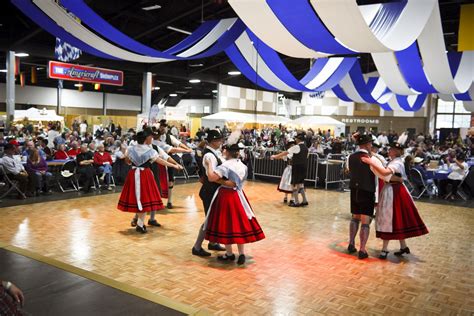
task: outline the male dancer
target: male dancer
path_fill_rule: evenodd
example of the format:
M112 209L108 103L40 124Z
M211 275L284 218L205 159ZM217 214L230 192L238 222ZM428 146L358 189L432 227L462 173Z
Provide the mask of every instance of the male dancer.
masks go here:
M270 157L272 159L280 159L287 155L292 161L292 173L291 178L292 190L292 198L288 206L293 207L298 207L307 206L308 202L306 197L304 185L304 180L306 177L307 172L308 156L308 148L305 144L305 134L302 132L296 135L295 141L296 145L281 153ZM298 194L301 194L303 199L301 203L299 203Z
M164 144L168 146L169 150L164 149L163 147L158 144L157 145L161 147L175 160L177 159L177 156L172 154L179 153L191 153L193 149L191 149L184 144L179 141L175 136L168 132L168 126L165 120L161 120L160 125L158 130L159 136L159 141ZM172 190L174 186L174 169L168 169L168 190L167 209L173 209L172 200Z
M199 195L203 203L204 211L206 216L217 188L219 188L220 184L215 182L210 182L208 177L209 175L207 166L208 164L212 165L212 170L215 170L216 167L222 164L222 154L219 150L223 142L223 135L217 130L209 130L207 134L207 145L203 152L202 165L198 167L202 169L202 176L201 178L202 186L200 190ZM212 255L201 247L204 240L205 234L204 226L200 226L199 233L196 242L192 249L192 254L194 255L204 257ZM226 249L217 243L208 243L208 249L211 250L223 251Z
M358 259L364 259L369 257L366 249L366 244L368 240L370 229L370 223L374 213L375 204L376 180L374 173L370 170L370 166L364 164L361 159L363 157L369 157L372 146L372 136L368 134L361 134L357 131L353 136L359 149L349 157L350 184L351 194L351 208L352 218L350 224L348 253L358 252L355 246L355 237L358 231L360 222L362 222L360 234L360 247L358 255Z

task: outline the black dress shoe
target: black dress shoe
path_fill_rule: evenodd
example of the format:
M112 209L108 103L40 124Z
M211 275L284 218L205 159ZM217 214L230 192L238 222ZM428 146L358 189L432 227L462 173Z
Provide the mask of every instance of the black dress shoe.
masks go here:
M300 204L298 203L293 202L295 201L289 201L291 202L287 205L290 207L300 207Z
M398 256L402 256L404 254L410 254L410 250L407 246L406 248L400 249L400 251L395 252L394 255Z
M233 254L229 256L227 254L223 254L225 255L219 256L218 255L217 260L220 261L234 261L235 259L235 255Z
M136 231L142 234L148 233L147 232L147 230L145 224L143 227L137 226L136 227Z
M384 260L387 259L389 252L387 251L382 250L379 256L379 260L380 259Z
M242 255L239 255L237 262L238 265L243 265L245 262L246 258L244 254L240 254Z
M284 198L283 203L287 204L286 203L288 202L287 198Z
M359 251L358 254L358 258L361 259L365 259L369 257L367 252L365 252Z
M351 244L349 244L347 249L348 253L353 253L357 252L357 250L355 246Z
M220 251L224 251L226 250L225 247L224 247L217 243L209 243L208 246L208 250Z
M131 222L131 226L134 227L138 226L137 225L137 220L135 217Z
M173 207L172 203L167 203L167 204L166 208L169 209L173 209Z
M211 253L210 253L206 251L202 248L198 250L196 250L193 246L192 250L192 254L196 256L205 257L211 256Z
M155 220L150 221L149 219L148 221L148 225L157 227L161 227L162 225Z
M304 202L300 203L300 206L308 206L309 205L308 202Z

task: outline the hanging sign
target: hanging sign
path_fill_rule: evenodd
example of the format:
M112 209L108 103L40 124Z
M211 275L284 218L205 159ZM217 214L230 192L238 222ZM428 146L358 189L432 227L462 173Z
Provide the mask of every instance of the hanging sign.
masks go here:
M95 83L107 85L123 86L123 82L124 76L122 71L113 70L79 65L53 61L49 61L48 74L49 78L56 79L75 81L90 83Z

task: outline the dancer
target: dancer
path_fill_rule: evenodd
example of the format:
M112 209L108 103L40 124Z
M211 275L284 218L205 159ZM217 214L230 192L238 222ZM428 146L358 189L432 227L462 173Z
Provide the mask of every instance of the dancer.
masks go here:
M130 212L137 213L138 217L136 231L142 233L148 232L144 223L145 217L145 213L164 208L153 174L150 170L151 163L156 162L170 166L170 164L159 157L157 152L150 147L152 139L152 135L146 131L142 131L137 134L137 145L129 148L126 153L126 158L127 162L132 164L132 168L128 173L118 204L118 209L125 212Z
M349 239L348 252L353 253L357 252L355 245L355 237L359 229L359 224L362 222L360 234L360 247L358 255L358 259L364 259L369 257L366 248L366 244L369 236L371 219L374 215L375 199L376 181L374 173L371 171L369 166L362 162L361 158L366 157L370 160L370 153L372 145L372 136L368 134L361 134L357 132L352 136L358 146L358 150L349 156L349 160L348 167L350 172L351 208L352 217L349 229Z
M285 195L283 202L284 204L288 203L288 195L292 194L293 190L291 182L292 167L291 163L291 159L288 159L288 155L281 155L281 152L280 154L274 155L271 156L271 159L282 159L286 161L287 165L283 172L280 183L279 183L278 187L278 191L283 192ZM287 145L287 150L288 150L295 145L295 143L294 139L289 139ZM290 204L293 200L293 204L294 202L292 195L291 195L290 200Z
M381 259L386 259L389 253L388 246L390 240L399 240L400 244L400 251L393 253L397 256L411 253L406 243L406 239L423 235L428 233L428 230L421 218L411 196L403 182L395 182L390 178L394 175L406 179L406 175L403 161L401 157L403 154L403 146L399 143L391 143L389 151L389 156L391 159L386 168L382 167L367 157L362 157L361 160L366 164L371 166L385 181L384 186L380 193L380 200L377 208L376 223L376 237L383 239L383 247L379 257Z
M236 184L234 188L224 185L219 187L214 195L204 226L206 230L205 238L211 242L215 242L225 244L226 252L223 256L218 256L218 261L230 262L235 260L235 255L233 254L232 245L237 243L239 255L237 262L238 266L244 264L246 259L244 249L244 244L258 241L265 238L265 236L242 189L245 180L247 176L247 168L238 158L240 149L238 142L240 135L240 130L232 133L228 140L224 153L226 160L223 164L214 169L212 163L207 162L207 167L209 171L209 180L215 182L223 179L227 179Z
M203 152L202 163L199 167L200 169L202 186L199 192L199 196L203 203L204 212L206 217L213 197L220 184L218 183L209 181L210 170L208 167L209 163L212 167L212 171L222 164L223 159L222 154L220 151L223 141L223 136L219 130L209 130L206 137L207 145ZM204 240L205 234L205 227L201 226L196 242L192 249L192 254L203 257L212 255L201 247ZM209 250L213 250L222 251L226 249L217 243L211 242L207 245Z
M168 126L166 120L161 120L160 125L158 131L160 135L159 139L161 142L166 144L177 149L182 149L179 151L167 151L168 154L173 156L174 161L178 159L178 155L171 155L174 153L182 152L187 153L191 153L193 149L191 149L181 142L174 136L168 131ZM174 185L174 180L175 178L173 169L167 169L168 179L168 183L167 206L168 210L173 208L172 199L172 192Z
M291 175L292 195L292 199L288 205L288 206L292 207L296 207L307 206L308 202L306 197L304 185L304 180L306 176L307 172L308 154L308 149L305 143L305 133L297 133L295 141L295 146L293 146L287 150L277 155L273 155L269 158L274 159L281 159L284 157L288 156L288 158L292 160L292 171ZM303 200L300 204L299 202L298 194L301 194Z

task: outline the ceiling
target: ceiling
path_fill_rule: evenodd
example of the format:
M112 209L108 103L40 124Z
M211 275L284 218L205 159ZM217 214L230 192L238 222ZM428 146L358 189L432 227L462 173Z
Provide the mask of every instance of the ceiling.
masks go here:
M163 50L172 46L188 35L167 29L167 25L192 32L205 20L228 18L237 16L226 0L104 0L98 1L86 0L87 4L107 21L126 34L147 45L159 50ZM124 71L125 82L123 87L102 86L101 90L107 92L140 95L143 72L148 71L153 73L154 85L161 89L153 91L153 99L157 100L177 91L179 98L211 98L218 83L251 88L256 87L243 76L229 76L227 73L235 68L226 55L222 53L202 60L178 61L153 65L102 59L85 53L76 61L81 64L97 66ZM31 67L38 67L38 85L56 87L58 82L47 78L45 68L48 61L54 59L55 38L26 17L8 1L3 0L0 16L0 63L5 62L6 51L27 52L30 56L21 59L21 70L26 73L26 84L29 84ZM460 4L473 2L469 0L439 0L447 50L456 50L460 10ZM292 58L283 56L284 62L296 77L302 77L309 68L309 60ZM364 73L376 70L369 54L361 54L361 63ZM141 8L156 4L160 5L161 9L146 11ZM359 5L391 1L358 0ZM193 78L201 79L200 84L191 84L187 81ZM74 88L73 82L65 82L65 88ZM93 86L86 84L84 90L93 90ZM0 82L5 82L5 75L0 73ZM289 93L288 97L299 98L298 94Z

